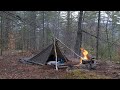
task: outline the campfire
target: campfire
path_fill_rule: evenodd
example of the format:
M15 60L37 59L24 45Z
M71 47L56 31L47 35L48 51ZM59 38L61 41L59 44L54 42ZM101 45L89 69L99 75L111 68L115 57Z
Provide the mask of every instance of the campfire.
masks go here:
M82 64L82 61L85 60L90 60L91 59L89 55L88 56L88 51L83 48L80 48L81 52L81 56L82 56L80 59L80 64Z
M88 51L83 48L80 48L81 52L80 64L78 65L82 64L86 64L89 70L90 69L96 69L96 66L93 59L95 58L90 57Z

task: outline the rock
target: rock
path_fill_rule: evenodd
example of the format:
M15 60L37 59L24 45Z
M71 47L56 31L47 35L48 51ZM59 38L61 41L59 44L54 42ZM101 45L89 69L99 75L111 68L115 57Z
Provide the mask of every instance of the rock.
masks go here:
M87 69L87 64L82 64L78 67L81 69Z
M0 60L3 59L2 55L1 57L0 55Z
M120 72L119 71L118 76L120 76Z
M97 68L96 64L92 64L91 69L95 70Z
M116 64L120 64L119 60L118 62L117 60Z
M117 74L118 76L117 72L112 72L112 74Z

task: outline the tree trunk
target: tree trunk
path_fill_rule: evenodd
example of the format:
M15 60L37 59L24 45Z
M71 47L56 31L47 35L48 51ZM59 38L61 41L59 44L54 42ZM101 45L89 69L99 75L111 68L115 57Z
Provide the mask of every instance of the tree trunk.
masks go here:
M30 46L31 50L36 50L36 11L30 11L29 14L30 28Z
M64 38L65 41L64 41L66 45L70 48L70 44L71 46L70 41L71 41L70 36L71 36L70 29L70 11L67 11L67 21L65 33L65 38L64 36L65 40ZM64 52L65 54L69 54L69 53L66 49L65 47L64 49L65 51Z
M46 26L46 37L45 35L46 39L45 42L46 44L44 45L49 45L50 40L49 39L49 33L50 29L49 26L49 22L50 21L46 20L47 25Z
M108 26L109 16L106 24L106 36L108 44L108 48L109 52L108 53L110 61L111 59L111 53L109 40L108 33Z
M45 12L43 11L42 10L42 14L43 18L42 16L43 21L42 19L43 23L42 21L43 27L43 45L42 45L44 49L44 45L45 37L44 26L44 16Z
M100 16L101 18L100 14L101 12L99 10L98 15L98 25L97 32L97 36L96 49L96 59L98 59L98 58L99 52L98 54L99 50L99 35L100 23Z
M3 49L2 44L2 28L3 30L2 20L3 18L1 16L1 33L0 37L1 35L0 44L1 42L0 47L1 51L0 49L0 54L2 57L2 47Z
M60 10L58 13L58 26L57 35L56 33L57 38L59 38L60 26Z
M9 45L8 47L9 41L9 34L11 31L11 24L10 26L11 21L9 19L5 19L4 17L3 21L4 19L4 24L5 26L4 27L5 31L3 31L4 38L3 36L4 40L3 46L4 48L9 50Z
M74 47L75 51L79 56L81 53L80 49L82 45L82 21L83 15L83 11L80 11L79 14L78 27L77 35L76 39L76 43ZM76 55L75 56L76 58Z

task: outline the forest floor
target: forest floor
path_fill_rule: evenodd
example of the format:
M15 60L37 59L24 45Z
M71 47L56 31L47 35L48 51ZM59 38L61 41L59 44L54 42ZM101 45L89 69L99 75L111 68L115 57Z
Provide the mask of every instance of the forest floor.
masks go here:
M55 68L54 68L50 66L44 65L46 66L34 65L27 64L21 63L20 64L19 59L23 57L23 55L21 54L13 54L11 55L6 55L0 56L0 79L120 79L120 64L118 63L113 62L109 61L98 60L97 62L97 66L96 70L75 69L70 71L66 71L66 69L59 69L59 71L56 71ZM24 57L25 56L30 56L32 54L26 53L26 55L24 53ZM73 58L72 60L74 60Z

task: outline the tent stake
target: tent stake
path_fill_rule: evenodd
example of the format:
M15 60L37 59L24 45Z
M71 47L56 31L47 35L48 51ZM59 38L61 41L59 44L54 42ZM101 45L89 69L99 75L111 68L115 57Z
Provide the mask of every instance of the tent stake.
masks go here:
M57 61L57 55L55 42L55 37L54 40L54 48L56 61L56 69L58 72Z

